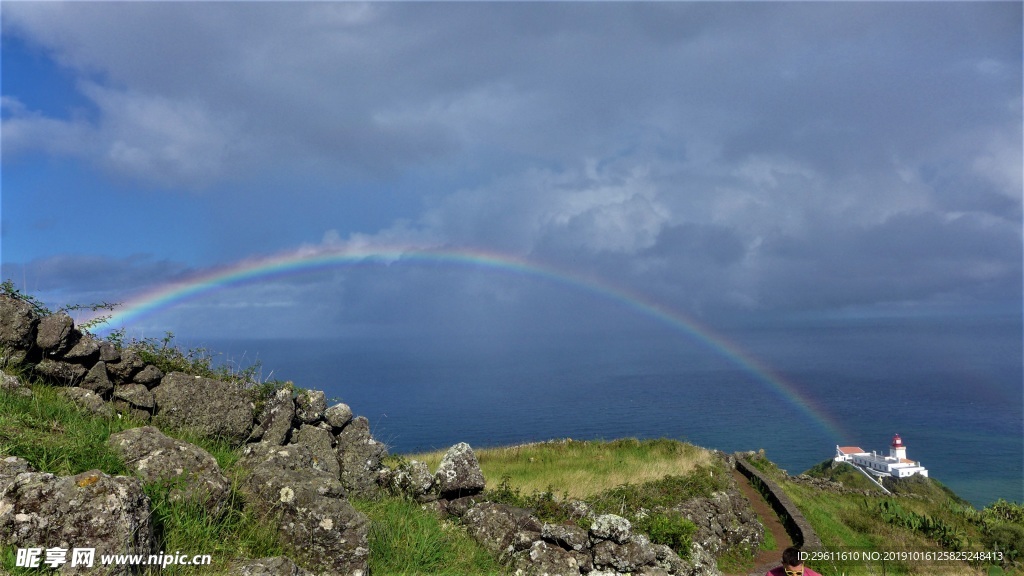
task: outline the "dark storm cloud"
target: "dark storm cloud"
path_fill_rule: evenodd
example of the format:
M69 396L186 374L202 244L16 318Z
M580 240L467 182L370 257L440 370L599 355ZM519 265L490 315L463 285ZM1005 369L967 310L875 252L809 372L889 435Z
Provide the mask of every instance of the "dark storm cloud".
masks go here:
M768 306L799 307L820 307L899 302L958 301L968 304L975 299L1012 302L1020 298L1021 261L1020 228L999 220L968 215L946 220L931 214L897 215L879 224L861 227L847 226L829 231L813 230L808 237L782 236L764 243L762 297ZM832 223L823 219L815 227L828 229Z

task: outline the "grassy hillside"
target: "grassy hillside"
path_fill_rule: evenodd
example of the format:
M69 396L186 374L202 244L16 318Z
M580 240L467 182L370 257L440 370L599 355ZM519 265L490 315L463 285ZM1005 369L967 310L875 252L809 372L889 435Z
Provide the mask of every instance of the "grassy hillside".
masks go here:
M607 442L555 442L479 451L486 477L492 479L490 497L537 509L539 515L551 514L571 493L589 499L598 510L626 514L641 507L708 494L725 486L726 471L708 450L671 440L640 441L630 439ZM0 391L0 456L19 455L40 471L66 476L97 468L109 474L126 474L126 466L105 444L111 434L146 424L122 414L112 418L98 417L79 409L56 388L34 381L32 398ZM212 554L214 566L201 569L171 565L160 574L215 574L226 569L233 561L283 554L271 522L243 511L237 451L224 444L165 430L170 435L198 445L211 452L234 484L235 505L215 518L198 507L169 501L167 486L145 485L145 491L154 503L153 521L160 549ZM459 527L402 498L386 497L376 501L352 502L372 519L370 568L374 574L499 574L506 571ZM680 548L687 547L694 526L681 517L667 519L654 514L652 520L662 519L661 525L638 525ZM15 568L15 549L0 549L0 573L24 574L40 571ZM442 454L419 457L437 466Z
M678 441L625 439L606 442L556 441L513 447L477 450L493 498L536 508L541 515L565 514L559 504L570 498L586 499L596 510L629 515L725 488L727 470L710 451ZM890 487L899 497L838 494L792 480L765 457L754 457L757 466L774 477L815 527L826 546L833 551L867 550L889 552L1000 551L1006 561L999 564L1008 573L1023 573L1013 567L1024 547L1024 509L1017 504L1001 503L977 511L935 480L919 478L897 482ZM0 391L0 455L22 456L39 470L66 475L97 468L111 474L125 474L125 465L105 447L108 435L142 424L127 417L101 418L83 412L52 387L35 382L31 399ZM464 574L503 573L503 568L459 528L414 504L395 497L355 504L373 519L371 568L375 574L426 573ZM152 485L145 488L154 503L154 520L161 548L212 553L215 565L201 571L205 574L217 573L235 560L275 555L283 553L270 524L243 511L240 494L235 490L236 504L219 517L209 517L199 510L170 502L163 487ZM999 574L992 562L917 562L896 560L884 563L808 562L824 574ZM651 515L646 525L638 516L638 526L684 548L693 528L684 518ZM209 450L238 486L237 452L223 444L164 431ZM824 462L808 473L858 488L866 488L857 473ZM14 569L14 550L0 550L0 565L13 575L39 572ZM442 453L408 455L437 467ZM170 568L162 574L199 574L181 566Z
M609 442L577 441L567 439L517 446L475 449L482 470L490 484L507 477L512 486L525 493L550 492L570 498L584 499L625 484L641 484L668 476L687 476L696 470L714 466L717 460L710 451L686 443L666 439L642 441L634 439L623 439ZM444 450L408 456L426 463L435 470L444 454Z
M1001 502L978 511L934 479L915 477L885 483L897 497L887 496L875 488L872 496L839 493L820 489L787 476L764 456L756 456L751 460L761 470L775 479L812 525L828 550L841 552L872 551L889 554L891 558L865 562L821 561L807 563L824 574L985 574L1020 573L1021 552L1024 548L1024 508L1016 504ZM832 466L823 462L808 471L809 475L827 478L857 488L872 488L859 482L865 479L847 466ZM918 553L958 556L977 552L978 559L972 562L915 560L906 557ZM994 559L994 555L1001 555L1003 562Z

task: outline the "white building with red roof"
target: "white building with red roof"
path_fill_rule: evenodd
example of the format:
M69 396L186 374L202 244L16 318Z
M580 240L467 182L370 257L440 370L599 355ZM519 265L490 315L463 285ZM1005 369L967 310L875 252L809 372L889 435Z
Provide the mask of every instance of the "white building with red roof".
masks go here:
M907 459L906 447L899 434L895 434L891 443L888 456L873 451L869 453L856 446L836 446L836 455L833 459L837 462L848 462L856 465L877 476L890 476L900 478L908 477L917 474L927 477L928 471L920 462Z

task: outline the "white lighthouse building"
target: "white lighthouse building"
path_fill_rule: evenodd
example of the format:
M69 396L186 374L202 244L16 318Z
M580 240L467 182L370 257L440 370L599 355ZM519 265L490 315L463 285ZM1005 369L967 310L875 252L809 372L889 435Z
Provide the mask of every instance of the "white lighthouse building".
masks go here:
M907 459L906 447L899 434L895 434L887 456L873 451L869 453L855 446L836 447L836 455L834 459L837 462L849 462L877 476L890 476L900 478L908 477L917 474L927 477L929 472L919 462Z

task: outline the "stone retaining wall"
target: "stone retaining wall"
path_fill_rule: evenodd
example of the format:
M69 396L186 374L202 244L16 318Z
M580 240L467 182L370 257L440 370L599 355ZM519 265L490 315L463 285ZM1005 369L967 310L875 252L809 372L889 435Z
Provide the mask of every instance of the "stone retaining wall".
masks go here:
M804 549L822 549L822 543L814 530L795 505L776 482L766 476L751 464L741 455L737 453L735 461L737 469L750 480L752 485L761 492L777 514L796 545Z

